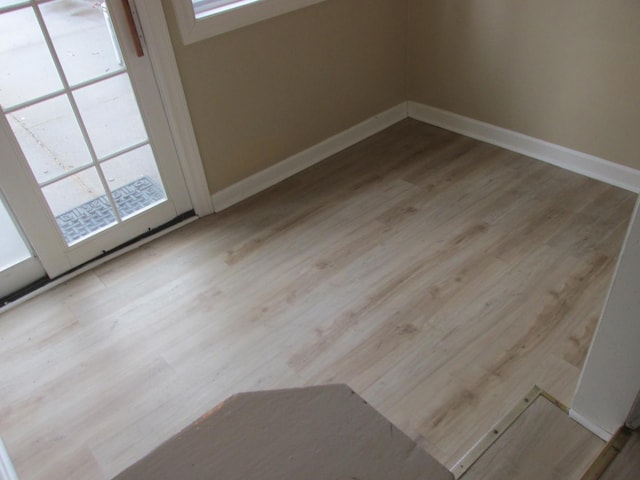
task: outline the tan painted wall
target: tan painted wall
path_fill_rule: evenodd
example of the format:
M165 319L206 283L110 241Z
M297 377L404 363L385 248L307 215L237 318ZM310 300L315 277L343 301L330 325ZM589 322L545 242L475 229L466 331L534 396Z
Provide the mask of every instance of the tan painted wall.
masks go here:
M188 104L211 192L215 192L274 164L405 100L406 2L396 0L330 0L185 47L180 40L171 4L166 0L164 4Z
M640 168L640 1L632 0L408 0L409 11L408 48L408 99L464 115L636 168Z

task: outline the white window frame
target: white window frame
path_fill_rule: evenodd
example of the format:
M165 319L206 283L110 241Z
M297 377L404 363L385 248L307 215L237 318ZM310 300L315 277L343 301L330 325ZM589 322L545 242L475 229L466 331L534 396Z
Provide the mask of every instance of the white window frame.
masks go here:
M326 0L237 0L225 5L195 14L193 0L172 0L183 43L187 45L267 19L293 11Z

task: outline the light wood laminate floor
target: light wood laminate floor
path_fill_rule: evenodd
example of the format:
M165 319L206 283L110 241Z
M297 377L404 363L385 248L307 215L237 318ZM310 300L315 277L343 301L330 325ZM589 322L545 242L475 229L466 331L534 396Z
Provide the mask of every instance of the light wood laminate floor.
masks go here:
M85 274L0 316L0 433L22 479L100 479L112 477L226 397L238 391L345 382L448 467L452 465L536 384L569 405L603 303L636 196L561 169L414 121L404 121L254 198L218 215L209 216Z
M599 480L637 480L640 476L640 431L635 430L622 450L615 458L612 462Z

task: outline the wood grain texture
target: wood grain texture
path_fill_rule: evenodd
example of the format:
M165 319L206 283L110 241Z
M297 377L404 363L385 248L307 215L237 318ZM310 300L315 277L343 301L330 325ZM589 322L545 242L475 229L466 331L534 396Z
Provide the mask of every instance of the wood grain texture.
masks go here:
M635 199L630 193L416 121L404 121L220 215L209 216L85 274L0 316L0 431L21 479L101 479L113 477L230 395L243 391L344 382L449 468L536 384L569 405L601 309Z
M602 480L637 480L640 476L640 433L636 431L631 436L627 443L620 453L616 457L600 479Z
M456 463L451 470L456 480L460 478L502 435L539 396L545 394L539 387L534 386L528 394L504 417L497 423L461 458Z
M490 448L477 460L461 478L465 480L537 479L554 480L579 480L604 447L606 443L571 419L567 413L543 396L539 396Z
M453 480L453 475L345 385L322 386L258 392L242 393L229 398L119 475L114 480L172 480L176 479L205 480L216 478L228 480L271 480L294 479L321 480L333 479L402 480Z

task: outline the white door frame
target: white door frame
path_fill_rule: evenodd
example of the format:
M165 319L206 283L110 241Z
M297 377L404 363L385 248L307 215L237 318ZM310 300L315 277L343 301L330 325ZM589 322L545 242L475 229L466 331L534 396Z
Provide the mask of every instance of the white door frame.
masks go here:
M137 14L137 19L142 30L146 49L148 53L171 131L187 187L196 215L203 216L213 213L214 209L187 104L162 4L159 0L129 0Z
M16 216L21 219L25 233L49 276L55 277L96 256L95 252L104 251L131 238L131 232L142 231L149 225L160 225L164 219L192 208L200 216L211 213L213 208L179 76L161 3L156 2L137 19L147 33L146 58L138 64L147 68L137 69L138 77L131 77L132 86L138 96L147 96L139 105L146 120L162 119L163 127L148 133L155 144L162 152L174 152L176 163L157 165L165 182L171 182L171 200L138 215L134 223L130 223L126 230L108 230L95 237L89 242L67 247L39 189L31 177L31 173L21 148L13 137L6 118L0 119L0 137L2 149L8 160L15 156L16 161L7 161L3 169L3 187ZM119 18L114 24L122 43L120 47L128 62L136 63L132 40L127 41L125 10L121 7L111 9L111 19ZM141 1L141 6L148 7L150 3ZM108 1L114 8L117 0ZM158 137L157 132L163 129L165 133ZM156 99L148 98L155 91ZM153 84L158 88L145 88Z
M214 209L181 81L162 4L156 0L129 0L139 27L142 33L141 38L150 61L167 122L171 131L171 139L174 145L192 206L196 215L200 217L213 213ZM53 246L64 248L60 235L55 234L57 228L51 216L46 214L48 207L36 187L28 192L20 190L20 185L32 185L30 178L31 174L24 161L3 162L3 176L17 181L6 186L7 194L12 197L26 199L12 205L16 215L28 221L31 230L39 233L29 240L35 250L42 249ZM13 136L4 135L12 130L4 123L0 129L0 141L8 155L22 157L23 153ZM54 265L46 265L53 271L59 272L68 271L72 266L66 256L59 256ZM6 123L2 115L0 121ZM33 259L41 269L37 259Z
M13 224L23 243L30 256L0 271L0 298L6 297L18 291L25 286L35 282L47 275L40 261L36 257L31 244L25 237L20 224L14 216L13 212L5 198L1 188L0 189L0 208L4 208L8 216L8 221ZM0 220L0 229L2 226L3 220ZM2 303L0 303L0 308L2 307Z
M49 214L49 208L36 183L33 179L23 152L14 135L9 134L12 130L5 116L0 114L0 145L3 145L2 152L9 157L3 162L2 174L9 181L3 181L3 187L6 197L14 200L10 205L11 209L20 220L22 228L35 252L44 252L54 249L58 251L64 251L66 247L53 216ZM44 270L56 272L69 271L72 267L66 255L51 256Z

